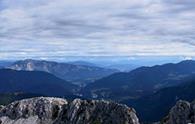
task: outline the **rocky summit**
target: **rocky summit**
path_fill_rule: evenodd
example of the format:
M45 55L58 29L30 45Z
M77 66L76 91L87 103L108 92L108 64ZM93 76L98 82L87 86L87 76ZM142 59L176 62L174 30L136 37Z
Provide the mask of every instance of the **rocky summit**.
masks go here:
M72 101L68 101L64 99L59 98L43 97L37 97L35 98L27 99L19 101L14 102L6 106L1 106L0 109L0 124L139 124L139 121L133 108L130 108L125 105L119 104L112 102L101 100L84 100L76 99Z
M164 118L161 122L161 124L190 124L195 123L195 101L191 103L188 103L190 102L180 100L180 101L177 102L175 106L171 109L167 117Z

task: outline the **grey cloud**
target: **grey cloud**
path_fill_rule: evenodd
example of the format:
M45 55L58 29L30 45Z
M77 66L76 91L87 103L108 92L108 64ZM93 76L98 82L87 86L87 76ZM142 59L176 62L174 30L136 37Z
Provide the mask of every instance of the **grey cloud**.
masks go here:
M83 0L79 0L74 4L75 0L69 1L58 0L55 2L51 0L27 0L17 0L17 2L13 0L3 0L0 4L0 29L0 46L2 43L0 50L4 55L0 54L8 58L14 54L17 56L26 56L23 54L29 52L28 56L32 57L36 56L48 58L56 56L66 56L77 55L86 56L101 55L109 56L114 55L118 56L139 55L150 55L154 54L163 55L168 54L164 48L169 48L169 52L174 55L172 49L178 52L183 47L185 47L183 54L190 53L194 56L194 51L192 50L194 47L195 23L194 25L195 17L195 3L191 0L184 1L172 0L161 0L155 1L151 0L147 0L140 2L136 0L128 1L122 3L115 0L108 0L108 2L101 0L95 0L85 4L84 5ZM170 48L170 43L178 43L179 47ZM153 50L150 50L155 43L163 47L157 47ZM9 47L9 43L14 43L13 47ZM146 46L146 48L140 47L142 46Z
M193 0L184 0L186 1L182 0L163 0L164 2L173 4L182 5L191 5L195 4L195 1Z

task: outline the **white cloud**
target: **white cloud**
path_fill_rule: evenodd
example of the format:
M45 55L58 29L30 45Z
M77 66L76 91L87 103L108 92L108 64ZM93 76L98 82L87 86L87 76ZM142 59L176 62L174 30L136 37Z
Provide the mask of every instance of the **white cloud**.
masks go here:
M56 56L64 57L67 56L132 56L136 55L145 56L195 56L195 22L195 4L192 4L192 0L181 2L176 1L178 0L159 0L155 1L151 0L121 0L93 0L89 1L83 0L73 0L69 1L61 0L2 0L0 4L0 45L1 58L20 57L29 57L50 58Z
M186 56L182 58L184 59L182 60L192 60L194 58L190 56Z

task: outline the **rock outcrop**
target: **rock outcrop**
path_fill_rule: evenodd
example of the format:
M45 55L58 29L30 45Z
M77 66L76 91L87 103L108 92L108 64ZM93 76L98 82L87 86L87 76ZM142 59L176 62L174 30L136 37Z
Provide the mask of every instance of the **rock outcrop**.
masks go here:
M186 101L181 101L181 100L177 102L175 106L171 109L167 117L164 118L161 122L161 124L186 124L195 123L195 101L191 103L190 103Z
M6 106L2 106L0 110L0 124L139 124L139 121L137 117L134 109L130 108L125 105L115 103L102 100L84 100L76 99L70 102L64 99L58 98L40 97L28 99L23 100L14 102Z

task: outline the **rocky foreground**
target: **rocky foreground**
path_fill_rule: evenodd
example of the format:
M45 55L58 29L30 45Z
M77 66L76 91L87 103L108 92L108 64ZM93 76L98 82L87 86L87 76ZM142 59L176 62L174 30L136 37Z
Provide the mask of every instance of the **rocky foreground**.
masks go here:
M130 108L125 105L119 104L112 102L101 100L84 100L76 99L70 102L64 99L59 98L43 97L37 97L35 98L27 99L19 101L14 102L6 106L0 106L0 124L139 124L139 121L133 108ZM155 124L188 124L195 123L195 101L191 103L184 101L178 101L174 107L170 111L168 115L160 122Z
M167 117L166 117L160 122L158 123L161 124L194 124L195 122L195 101L191 103L190 103L186 101L181 101L181 100L177 102L175 106L171 109Z
M29 99L14 102L6 106L0 106L0 124L139 124L139 121L136 115L135 110L124 105L119 104L102 100L101 101L95 100L89 100L91 101L76 99L72 102L68 102L67 100L59 98L40 97Z

